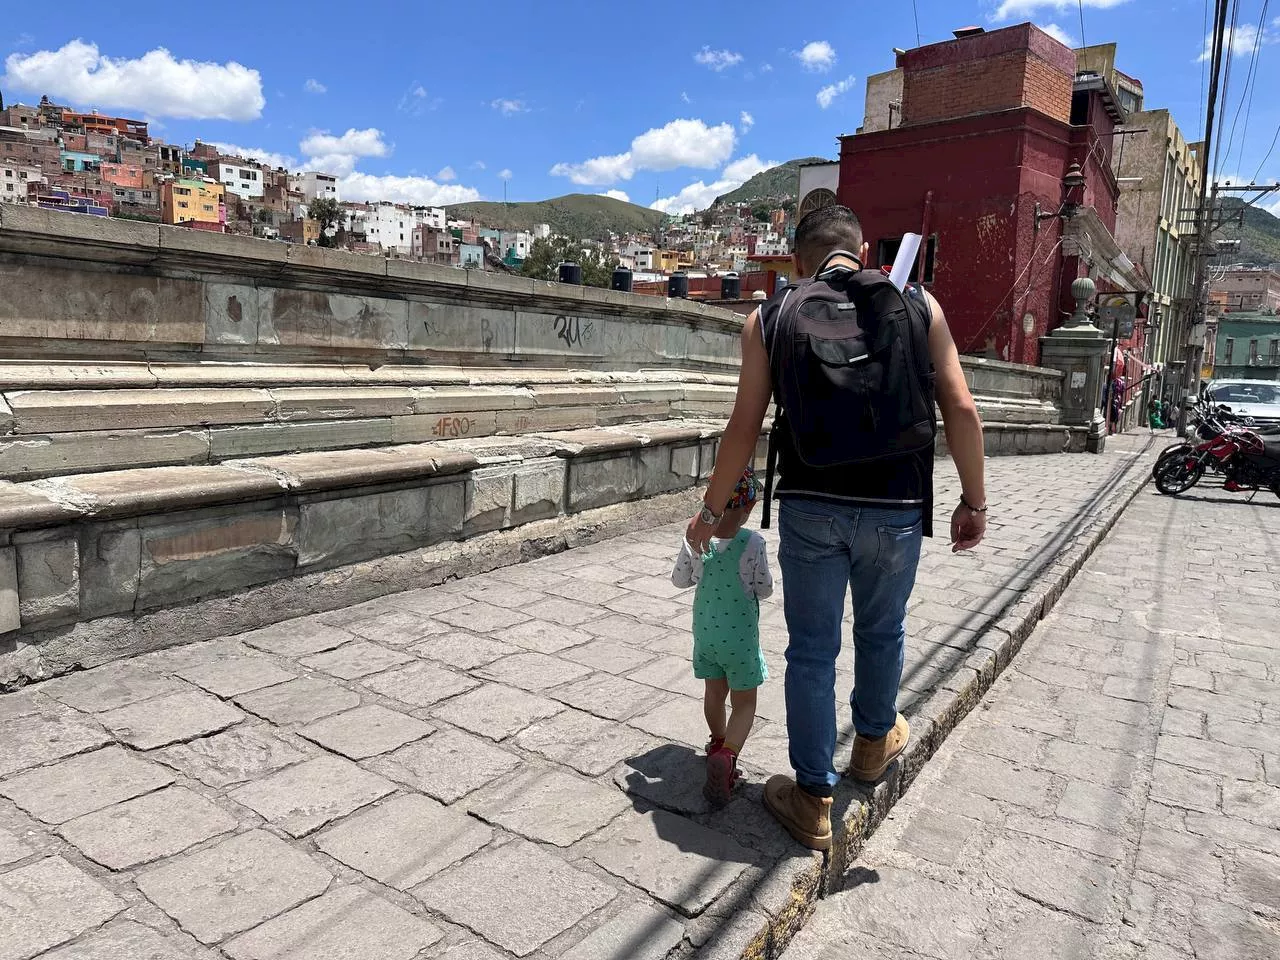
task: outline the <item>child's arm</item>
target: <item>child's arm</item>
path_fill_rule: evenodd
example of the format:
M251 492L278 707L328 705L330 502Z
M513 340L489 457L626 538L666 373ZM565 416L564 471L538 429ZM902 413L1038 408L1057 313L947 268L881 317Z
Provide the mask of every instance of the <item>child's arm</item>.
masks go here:
M683 589L694 586L701 577L701 559L694 554L687 542L682 540L681 549L676 559L671 578L673 585Z
M758 599L767 599L773 594L773 582L768 562L767 547L763 537L756 534L752 538L747 554L748 560L748 574L750 579L749 592Z

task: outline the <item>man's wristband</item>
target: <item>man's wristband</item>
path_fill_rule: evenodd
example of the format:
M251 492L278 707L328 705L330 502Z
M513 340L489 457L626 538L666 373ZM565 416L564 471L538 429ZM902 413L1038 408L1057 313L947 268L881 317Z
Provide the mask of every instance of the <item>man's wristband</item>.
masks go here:
M971 504L962 493L960 497L960 504L975 514L981 514L986 513L988 509L988 505L986 504L979 508Z

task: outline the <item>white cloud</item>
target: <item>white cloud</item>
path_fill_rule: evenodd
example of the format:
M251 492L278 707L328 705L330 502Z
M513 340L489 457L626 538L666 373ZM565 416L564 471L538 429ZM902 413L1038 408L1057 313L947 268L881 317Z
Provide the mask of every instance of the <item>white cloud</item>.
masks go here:
M441 206L478 200L481 196L476 189L459 185L443 185L427 177L403 176L377 176L359 172L351 172L341 178L339 185L340 194L344 200L358 201L380 201Z
M1255 48L1265 44L1272 44L1280 42L1280 30L1274 31L1264 29L1260 41L1256 25L1243 24L1237 26L1235 30L1227 29L1224 44L1224 51L1229 49L1233 57L1252 56ZM1211 34L1205 38L1203 50L1196 62L1202 62L1211 60L1213 39Z
M348 154L358 157L380 157L388 155L390 149L383 139L382 131L376 128L368 128L361 130L350 128L338 137L326 131L314 131L301 141L300 149L309 156L329 154Z
M327 92L327 86L314 79L307 79L303 85L303 89L306 93L319 95Z
M1273 203L1262 207L1274 216L1280 217L1280 199L1276 199Z
M457 179L457 174L451 166L444 166L436 175L436 179L442 182L450 182Z
M1042 30L1064 45L1071 47L1076 47L1077 42L1073 36L1064 28L1056 23L1050 23L1040 26Z
M396 109L411 116L419 116L427 110L436 108L441 101L439 97L428 101L428 92L422 84L415 80L405 91L398 102Z
M501 180L509 180L513 178L513 171L509 168L505 168L498 172L498 178Z
M756 174L777 165L777 162L762 162L755 153L726 165L718 179L709 184L701 180L687 186L675 195L657 200L649 207L670 214L693 213L707 208L719 196L740 186Z
M575 184L586 185L612 183L620 179L629 180L635 172L631 154L627 153L596 157L577 164L560 162L553 166L550 171L550 175L567 177Z
M723 123L711 128L698 119L677 119L660 128L652 129L634 139L631 145L631 153L636 166L641 169L662 171L684 166L712 168L727 160L732 153L735 142L735 133L731 124Z
M801 50L796 52L795 55L806 69L812 72L826 72L834 66L837 60L836 51L829 42L823 40L809 42Z
M351 128L338 137L326 131L314 131L301 141L300 149L307 158L306 169L319 170L344 178L353 172L358 159L365 157L384 157L390 154L391 148L383 139L383 132L376 128L358 130Z
M712 127L698 119L676 119L659 128L652 129L634 138L628 152L592 158L581 163L558 163L549 171L556 176L565 176L577 184L607 184L620 180L629 180L639 170L664 171L684 166L706 169L716 168L731 156L736 142L736 135L732 124L724 123Z
M740 115L740 121L739 125L742 133L745 134L753 127L755 122L752 114L746 111L742 111Z
M820 107L825 110L831 106L835 99L852 89L855 83L855 78L851 76L837 83L821 88L816 95L816 99Z
M27 32L21 32L13 42L14 48L24 48L33 45L35 41L35 36Z
M771 73L774 69L771 63L764 63L760 68L762 72L767 73Z
M1125 3L1129 0L1003 0L991 16L991 20L996 22L1013 19L1021 20L1032 19L1037 10L1050 9L1058 11L1076 11L1080 2L1085 7L1100 9L1109 9Z
M751 154L726 165L720 176L721 180L737 181L740 185L759 173L778 165L776 161L762 162L756 154Z
M680 95L682 102L686 104L690 104L693 102L686 91L682 91Z
M713 50L708 46L704 45L702 49L694 55L694 59L697 63L706 66L714 71L719 72L736 65L744 59L740 53L730 51L726 49L718 50Z
M499 98L491 101L490 106L504 115L508 116L529 111L529 107L521 100L515 99Z
M616 189L612 189L602 193L601 195L625 202L630 202L630 197L626 192Z
M483 171L487 169L487 166L485 162L481 160L476 160L472 165L473 169Z
M295 157L254 147L246 147L230 143L213 141L204 141L218 150L222 154L259 162L274 167L283 167L287 169L294 169L298 163Z
M152 117L246 121L259 118L265 105L260 73L231 60L224 64L175 59L167 49L156 48L135 59L114 59L101 54L96 44L75 40L54 51L39 51L29 54L11 54L5 61L4 85L85 104L137 111Z

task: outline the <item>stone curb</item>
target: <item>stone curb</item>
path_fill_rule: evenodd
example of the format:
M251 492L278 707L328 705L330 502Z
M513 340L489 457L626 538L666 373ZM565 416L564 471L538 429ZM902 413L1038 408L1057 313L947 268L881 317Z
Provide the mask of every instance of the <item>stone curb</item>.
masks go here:
M977 636L971 657L925 699L921 711L912 718L912 743L888 777L869 789L846 779L837 787L834 805L844 828L836 828L835 844L827 859L814 854L791 880L786 896L779 902L762 904L771 918L740 954L741 960L776 960L816 908L818 900L842 889L842 880L870 837L954 728L978 703L997 678L1012 661L1037 624L1048 615L1076 575L1150 479L1148 445L1117 469L1115 479L1104 489L1119 491L1113 497L1102 493L1093 508L1103 507L1104 512L1089 519L1058 554L1049 559L1011 607Z

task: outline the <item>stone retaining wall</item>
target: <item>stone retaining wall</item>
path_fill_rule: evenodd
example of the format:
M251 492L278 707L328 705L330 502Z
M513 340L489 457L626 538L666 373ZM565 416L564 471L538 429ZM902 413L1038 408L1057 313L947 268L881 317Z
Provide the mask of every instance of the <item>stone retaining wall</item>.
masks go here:
M570 524L594 511L689 490L711 473L721 428L712 423L666 422L608 430L574 431L523 438L498 438L249 459L217 465L125 470L0 486L0 683L13 683L121 655L110 637L150 611L234 595L256 585L353 568L363 562L561 519ZM279 609L257 610L261 623L349 601L349 594L313 595L299 597ZM237 627L199 616L181 643ZM76 644L74 656L49 656L87 628L98 644ZM370 597L412 585L374 582L360 586ZM636 522L643 522L644 508L635 508Z
M0 211L0 355L28 360L59 358L289 362L350 360L379 364L393 362L627 370L646 368L735 371L742 318L730 311L687 300L671 300L509 276L137 222L65 214L7 204Z

